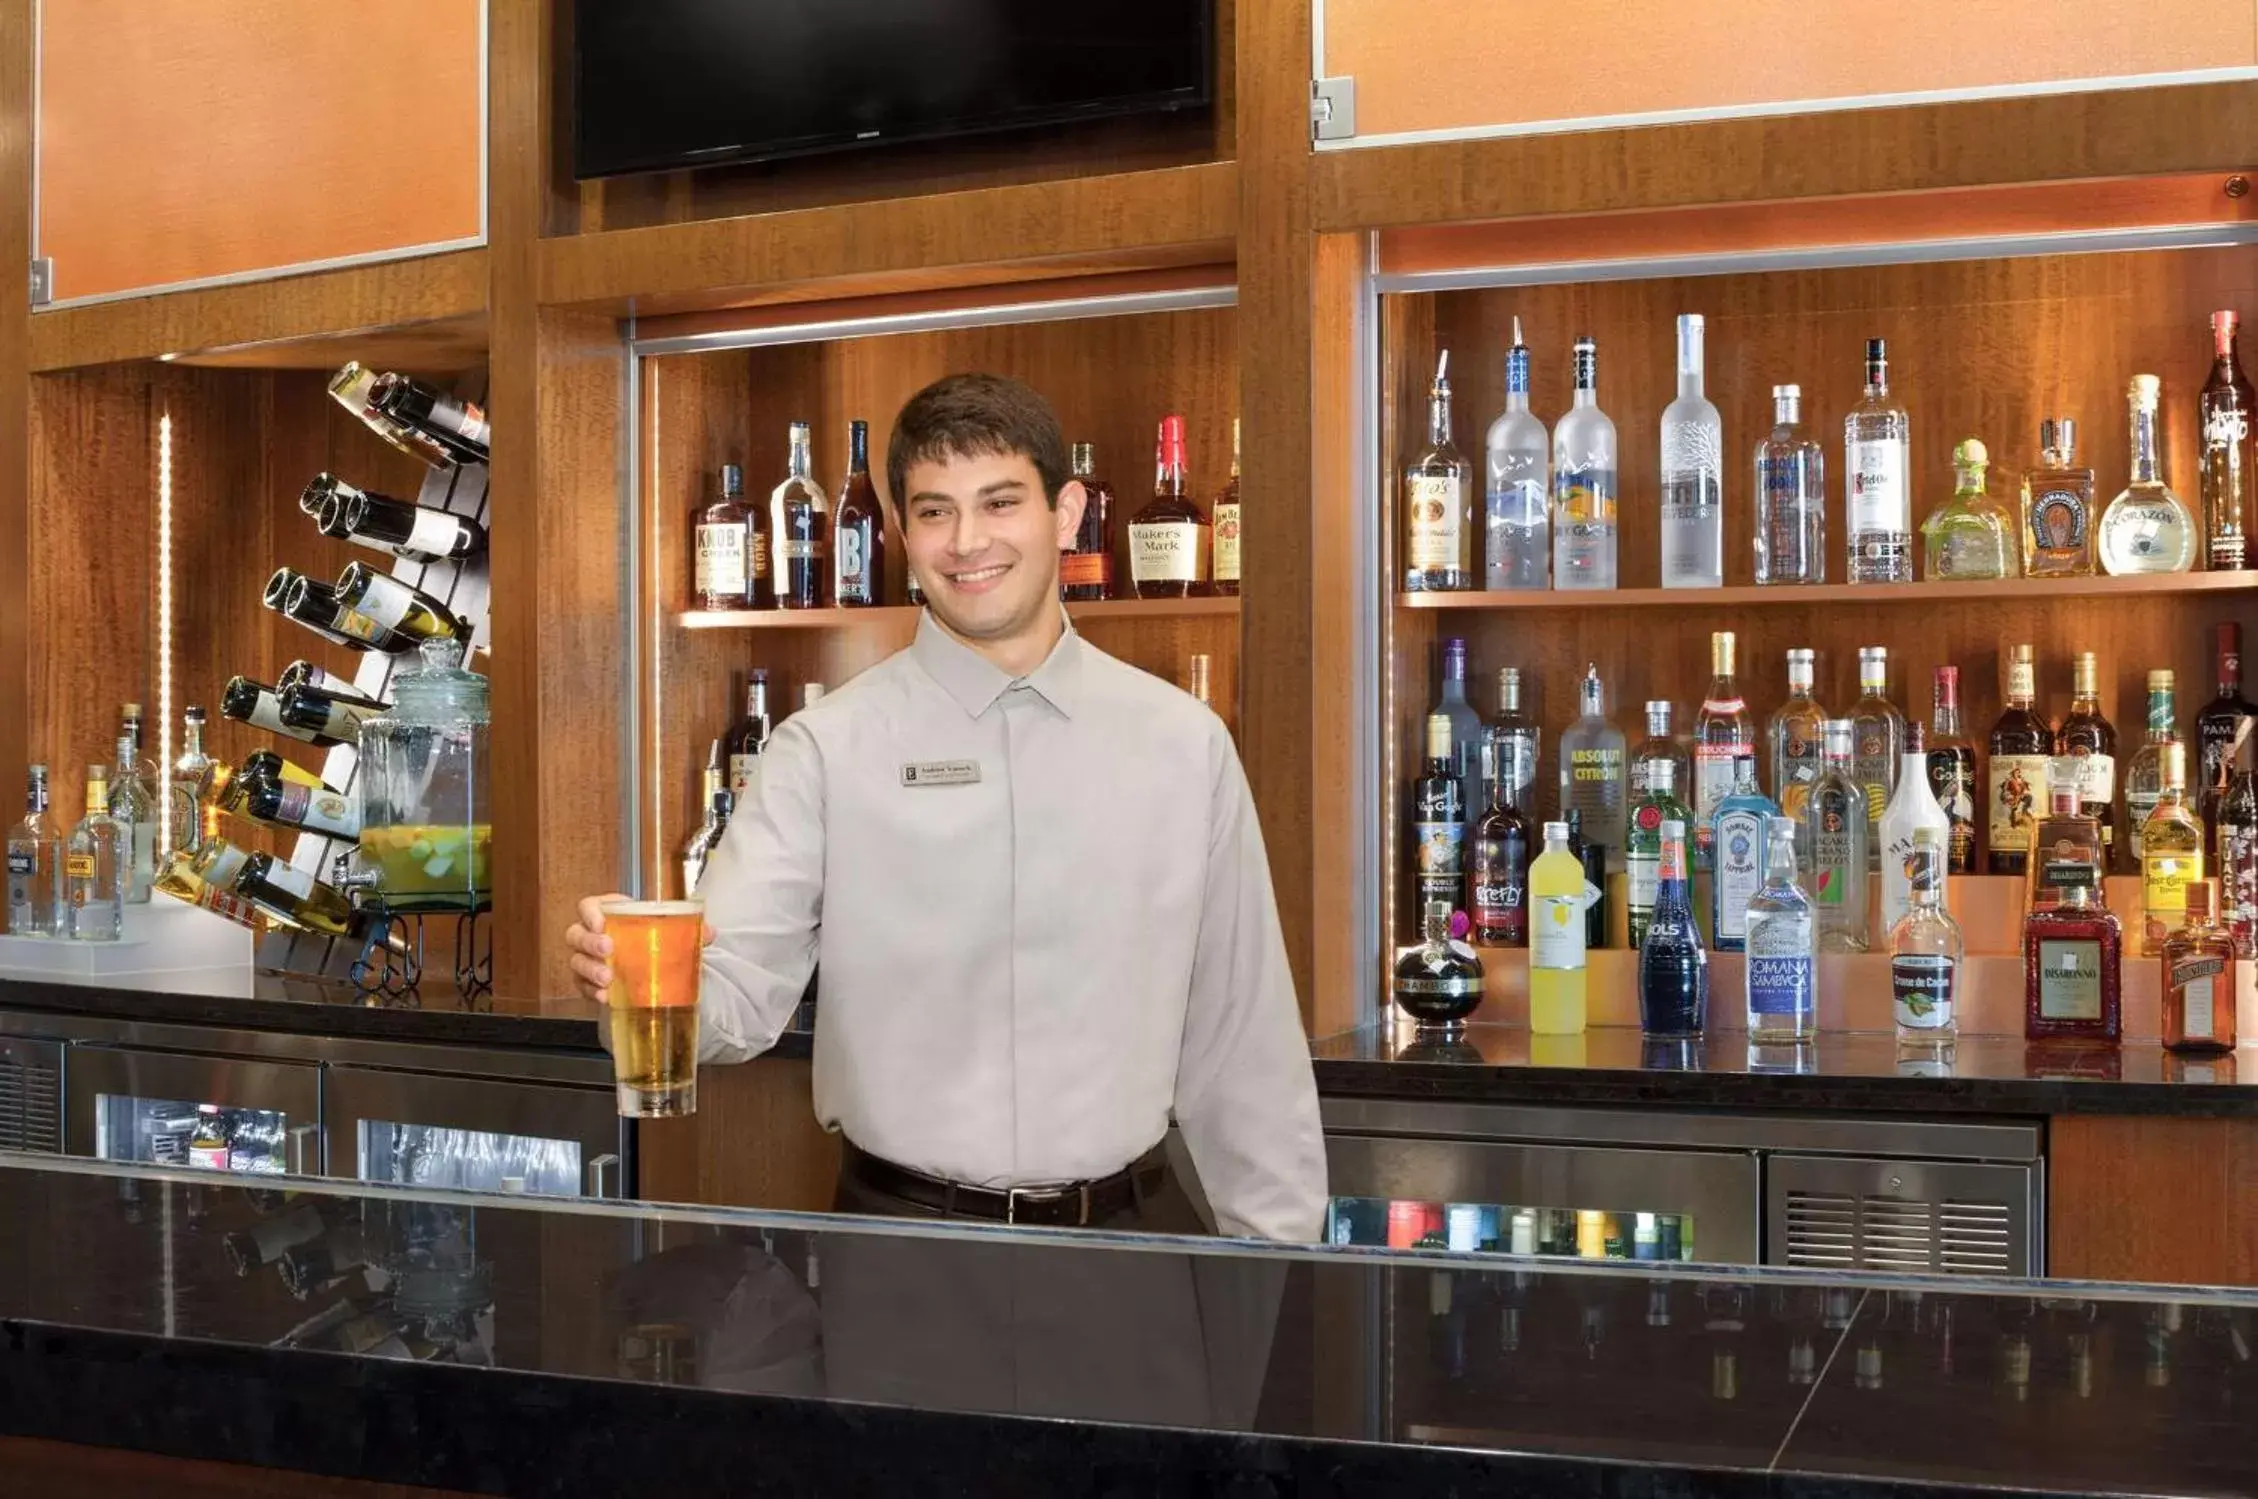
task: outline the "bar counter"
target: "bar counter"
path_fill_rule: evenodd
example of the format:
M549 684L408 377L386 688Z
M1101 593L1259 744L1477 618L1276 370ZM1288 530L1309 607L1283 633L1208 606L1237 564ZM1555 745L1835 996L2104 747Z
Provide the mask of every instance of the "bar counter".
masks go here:
M2258 1294L1984 1282L1273 1246L439 1193L1 1156L0 1361L0 1434L464 1492L900 1492L1380 1495L1458 1492L1869 1495L1971 1483L2050 1493L2247 1493L2257 1486Z

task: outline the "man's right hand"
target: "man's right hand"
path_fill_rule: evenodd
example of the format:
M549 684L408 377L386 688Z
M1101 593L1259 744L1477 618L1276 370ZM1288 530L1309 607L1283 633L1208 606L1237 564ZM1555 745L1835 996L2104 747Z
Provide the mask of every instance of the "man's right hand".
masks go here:
M597 1003L606 1003L613 976L609 964L613 942L604 932L603 903L628 899L625 895L614 893L582 898L578 907L579 919L568 928L565 938L571 957L570 962L581 996Z

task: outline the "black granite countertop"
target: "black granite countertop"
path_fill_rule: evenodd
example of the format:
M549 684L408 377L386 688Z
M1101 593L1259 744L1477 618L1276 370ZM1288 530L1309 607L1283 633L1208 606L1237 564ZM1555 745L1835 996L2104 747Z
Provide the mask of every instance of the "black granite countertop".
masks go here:
M1852 1496L1981 1483L2030 1492L2247 1494L2258 1488L2258 1294L1880 1278L1159 1239L444 1194L194 1173L0 1155L0 1433L479 1493L1418 1495L1464 1493Z
M1346 1032L1312 1043L1319 1091L1325 1095L1592 1105L1655 1104L1716 1107L2042 1115L2084 1113L2226 1116L2258 1114L2258 1046L2211 1057L2179 1056L2150 1043L2107 1048L1963 1036L1949 1056L1901 1055L1892 1035L1825 1033L1806 1048L1752 1047L1744 1032L1720 1032L1695 1043L1649 1040L1627 1028L1595 1028L1578 1038L1535 1037L1516 1027L1471 1025L1457 1042L1423 1039L1407 1026L1386 1025Z

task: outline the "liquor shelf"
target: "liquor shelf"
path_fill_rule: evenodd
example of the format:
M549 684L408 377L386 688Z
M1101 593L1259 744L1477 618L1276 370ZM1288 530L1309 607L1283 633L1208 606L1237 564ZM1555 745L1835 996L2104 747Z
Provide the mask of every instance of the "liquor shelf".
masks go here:
M835 607L812 609L778 609L710 611L683 611L675 620L685 630L781 629L848 629L860 627L913 625L922 610L915 606ZM1174 599L1129 599L1067 603L1066 608L1073 619L1145 619L1239 615L1242 601L1234 596Z
M1801 607L1820 604L1885 605L1931 605L1995 600L2100 599L2128 596L2235 594L2258 590L2258 571L2240 571L2111 577L2105 576L1870 584L1842 583L1704 588L1625 588L1610 590L1495 590L1399 593L1400 607L1425 610L1587 610L1621 608L1700 608Z

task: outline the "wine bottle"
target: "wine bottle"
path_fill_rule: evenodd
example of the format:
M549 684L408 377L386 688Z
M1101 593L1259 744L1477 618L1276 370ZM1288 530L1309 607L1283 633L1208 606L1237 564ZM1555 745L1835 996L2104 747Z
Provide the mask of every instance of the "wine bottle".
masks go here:
M307 741L318 746L358 745L361 722L380 711L332 695L320 689L300 686L277 694L278 716L287 729L302 731Z
M272 750L261 749L248 755L234 774L244 780L273 779L305 785L309 787L331 790L333 794L339 794L315 773L305 769Z
M355 362L348 362L334 374L329 384L329 392L335 400L390 445L425 463L441 468L454 467L451 452L424 434L405 427L373 408L372 399L377 374Z
M363 693L350 681L307 660L299 659L286 666L276 679L275 690L279 696L296 687L316 687L336 698L375 710L387 709L390 704L381 699Z
M369 407L408 432L419 434L448 453L453 464L485 464L490 456L490 425L480 407L412 377L388 372L375 378L369 392Z
M264 775L243 780L243 808L245 815L258 822L330 838L357 840L361 830L360 810L354 801L324 786L315 788L294 780Z
M255 930L263 924L261 913L233 889L247 855L240 849L217 836L205 839L194 851L176 851L157 878L156 888L176 898Z
M471 628L441 601L422 590L356 561L343 570L336 586L336 598L347 615L341 615L338 627L369 641L374 648L396 654L415 649L422 640L450 637L467 642Z
M221 713L228 719L308 743L315 742L313 732L288 725L282 717L279 697L273 688L240 675L230 679L220 698Z
M235 891L274 918L287 924L334 936L352 936L361 920L341 891L264 851L248 853L236 882Z
M325 473L308 485L308 496L319 486L326 486L313 511L322 534L391 555L429 563L464 558L483 551L488 541L484 529L469 518L395 499L380 493L359 490Z
M369 644L335 627L339 614L333 591L328 586L309 579L285 566L276 570L267 583L263 597L264 606L303 626L333 644L357 651L368 650Z

